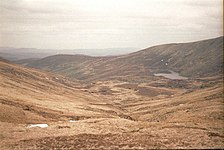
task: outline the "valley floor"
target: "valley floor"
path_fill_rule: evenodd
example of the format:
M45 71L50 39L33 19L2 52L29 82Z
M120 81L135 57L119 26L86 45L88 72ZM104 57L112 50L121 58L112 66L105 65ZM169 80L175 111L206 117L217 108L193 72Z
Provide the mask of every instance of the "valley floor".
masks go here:
M155 77L147 83L131 83L120 81L100 81L93 83L85 84L85 86L70 81L61 76L56 76L45 73L33 72L29 74L18 74L21 68L15 68L12 70L6 68L4 72L0 77L1 81L0 92L0 143L1 149L103 149L148 149L171 148L224 148L224 116L223 91L222 78L218 77L210 78L182 80L172 80L159 77ZM29 128L29 124L39 124L37 123L48 124L48 127L44 128L35 127ZM15 74L12 81L9 76ZM23 72L31 72L25 69ZM29 82L25 79L29 77Z

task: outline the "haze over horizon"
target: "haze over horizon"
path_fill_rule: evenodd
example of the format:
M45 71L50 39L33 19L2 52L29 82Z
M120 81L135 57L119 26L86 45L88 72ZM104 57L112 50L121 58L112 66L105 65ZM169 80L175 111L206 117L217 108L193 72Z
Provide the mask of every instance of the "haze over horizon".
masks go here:
M160 44L184 42L189 42L223 36L222 4L222 0L201 0L197 1L191 0L151 0L153 1L143 0L139 1L135 0L97 0L93 1L89 0L68 0L64 1L58 0L2 0L0 3L1 28L0 29L0 47L32 48L47 49L95 49L118 48L122 50L118 53L127 53L136 50ZM117 52L110 52L113 54Z

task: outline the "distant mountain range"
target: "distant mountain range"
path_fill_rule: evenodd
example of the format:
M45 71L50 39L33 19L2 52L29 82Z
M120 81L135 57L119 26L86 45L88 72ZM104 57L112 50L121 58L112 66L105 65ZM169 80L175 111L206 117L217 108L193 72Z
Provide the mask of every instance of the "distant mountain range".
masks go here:
M114 48L96 49L55 49L44 49L26 48L22 48L4 47L0 47L0 56L12 61L15 61L23 59L39 58L43 58L49 56L59 54L80 54L94 56L100 56L115 55L119 55L129 52L127 53L133 52L137 50L137 48Z

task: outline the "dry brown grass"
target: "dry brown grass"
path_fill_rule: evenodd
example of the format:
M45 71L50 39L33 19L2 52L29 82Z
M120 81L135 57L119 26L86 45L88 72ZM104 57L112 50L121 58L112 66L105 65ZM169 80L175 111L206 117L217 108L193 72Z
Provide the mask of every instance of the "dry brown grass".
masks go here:
M222 78L205 78L198 80L190 80L186 82L180 82L184 86L179 87L178 81L171 81L160 78L154 79L149 83L131 84L127 82L117 81L100 81L95 83L90 86L82 85L77 82L71 81L62 76L25 68L12 64L0 61L0 68L0 141L1 149L78 149L82 148L87 149L125 149L190 148L224 148L224 133L223 129L224 115ZM26 126L31 123L49 123L49 128L27 128ZM69 120L78 120L71 124Z

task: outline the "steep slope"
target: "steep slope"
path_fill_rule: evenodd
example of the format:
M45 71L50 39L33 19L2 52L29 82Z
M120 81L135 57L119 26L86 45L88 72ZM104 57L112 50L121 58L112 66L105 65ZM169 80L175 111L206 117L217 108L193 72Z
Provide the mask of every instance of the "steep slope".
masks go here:
M33 62L27 65L27 66L46 70L59 73L71 78L88 81L116 78L115 79L121 78L125 76L130 76L133 78L147 78L157 72L167 72L170 70L177 72L184 76L190 77L190 78L202 76L208 76L217 75L222 73L223 63L223 37L207 40L190 43L168 44L151 47L137 52L125 55L120 56L108 57L93 57L81 55L59 55L47 57Z
M92 117L107 116L105 113L101 113L87 110L85 109L92 103L101 103L102 99L103 99L105 103L108 99L92 94L83 91L83 86L78 83L74 81L70 81L66 78L60 75L50 73L42 72L38 70L30 69L19 66L0 59L0 102L1 106L0 113L0 122L17 123L39 123L43 121L47 122L50 121L57 121L70 118L77 118L75 119Z

